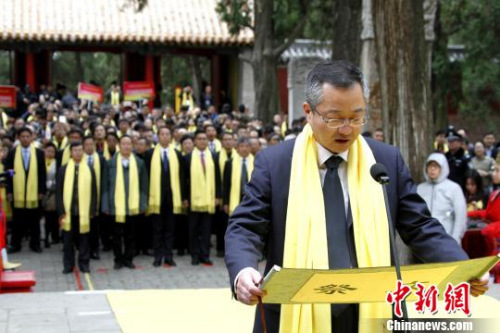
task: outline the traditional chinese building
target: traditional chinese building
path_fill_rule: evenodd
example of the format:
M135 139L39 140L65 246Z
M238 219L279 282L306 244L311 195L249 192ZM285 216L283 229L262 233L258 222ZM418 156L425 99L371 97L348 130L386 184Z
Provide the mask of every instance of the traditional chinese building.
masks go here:
M167 53L178 55L194 55L208 58L211 65L211 78L209 78L214 94L215 104L220 105L221 91L227 91L232 101L241 101L242 89L238 75L242 72L242 65L238 59L238 54L253 42L253 33L250 29L244 30L237 36L232 36L229 32L227 25L220 20L215 9L217 0L149 0L147 5L140 13L127 6L128 1L124 0L0 0L0 50L7 50L11 52L11 83L20 86L29 84L32 90L42 84L50 84L52 77L52 54L58 51L87 52L110 52L122 55L122 81L147 81L159 84L161 80L161 56Z

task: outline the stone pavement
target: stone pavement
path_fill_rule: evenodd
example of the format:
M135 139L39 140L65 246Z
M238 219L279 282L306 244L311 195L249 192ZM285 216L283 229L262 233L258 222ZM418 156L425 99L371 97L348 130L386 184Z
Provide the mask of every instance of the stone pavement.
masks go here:
M164 267L152 267L153 257L143 255L135 257L134 262L137 267L134 271L125 267L120 270L113 270L113 252L101 252L101 260L91 260L90 267L91 271L90 280L94 290L123 289L127 290L138 289L164 289L181 288L185 289L196 288L229 288L229 278L222 258L216 258L212 252L213 267L206 267L202 265L196 266L191 266L191 259L189 255L180 256L174 255L177 266L168 268ZM37 282L33 292L79 291L75 274L62 275L62 244L53 245L40 254L32 253L26 243L21 252L9 255L9 261L22 263L21 270L35 270ZM85 277L81 274L81 279L84 291L91 289Z
M139 256L134 259L137 269L133 270L125 268L118 271L113 269L113 252L101 253L101 260L91 260L90 281L83 274L79 274L82 288L78 287L77 274L62 275L62 256L61 245L53 246L49 249L40 254L32 253L25 245L22 252L10 255L10 261L23 263L22 270L36 270L37 284L33 293L0 295L0 333L35 332L73 333L80 332L120 332L120 328L106 297L106 290L166 289L228 288L228 277L223 260L212 255L214 267L191 266L189 255L173 257L178 266L170 268L156 268L152 266L153 257ZM491 286L488 294L500 300L500 283Z

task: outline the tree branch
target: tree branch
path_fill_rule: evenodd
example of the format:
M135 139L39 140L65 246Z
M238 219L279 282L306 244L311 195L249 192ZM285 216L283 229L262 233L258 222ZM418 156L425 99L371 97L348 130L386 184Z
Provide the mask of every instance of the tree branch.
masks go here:
M241 60L248 63L253 65L252 60L252 58L245 55L241 53L240 53L238 57Z
M292 44L293 44L296 38L302 33L307 21L307 12L305 12L298 23L282 44L273 49L273 56L277 58L278 57Z

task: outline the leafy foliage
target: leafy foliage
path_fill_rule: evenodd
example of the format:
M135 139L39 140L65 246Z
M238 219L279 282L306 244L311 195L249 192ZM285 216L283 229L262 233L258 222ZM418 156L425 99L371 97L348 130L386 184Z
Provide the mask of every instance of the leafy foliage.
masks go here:
M112 82L120 80L121 62L120 55L111 53L80 53L81 68L78 62L74 52L55 52L53 56L53 83L64 83L69 90L76 91L78 82L82 81L87 82L93 81L105 89L109 88Z
M252 8L247 0L223 0L217 3L216 10L219 14L222 20L228 24L229 31L233 35L237 35L243 28L248 27L252 27Z
M440 20L443 34L450 44L462 44L465 48L465 57L463 61L454 65L442 57L435 57L433 64L433 69L440 79L438 85L448 85L453 96L460 106L460 112L467 115L473 113L479 116L484 116L495 109L500 110L500 68L499 64L500 58L500 26L497 21L500 14L500 1L448 0L441 0L441 11ZM452 80L459 78L462 86L453 86Z
M6 85L10 84L10 67L9 52L7 51L0 51L0 85Z

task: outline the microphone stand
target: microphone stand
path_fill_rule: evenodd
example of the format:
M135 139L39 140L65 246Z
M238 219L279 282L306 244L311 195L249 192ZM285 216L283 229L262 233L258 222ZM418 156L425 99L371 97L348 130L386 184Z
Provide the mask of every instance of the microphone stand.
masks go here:
M399 260L396 249L396 242L394 226L392 222L392 219L388 202L388 197L387 193L386 186L389 182L389 176L380 176L379 182L382 186L384 196L384 200L388 219L390 239L390 247L392 256L394 260L395 268L397 279L402 281L400 265ZM403 320L408 321L408 314L406 304L406 300L403 300L402 304Z

